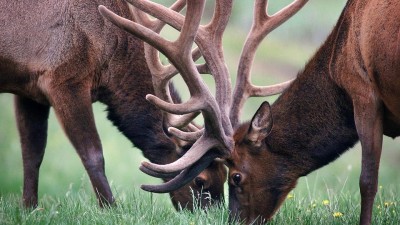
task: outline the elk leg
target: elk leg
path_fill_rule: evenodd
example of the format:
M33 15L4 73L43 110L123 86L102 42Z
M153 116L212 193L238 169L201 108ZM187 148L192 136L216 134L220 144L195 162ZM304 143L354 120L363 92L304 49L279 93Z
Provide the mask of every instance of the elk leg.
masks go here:
M372 99L368 104L359 104L355 103L355 121L362 148L362 165L360 179L361 207L360 224L364 225L371 224L373 204L377 190L378 182L378 175L380 159L382 147L383 132L382 117L382 111L381 104L373 101Z
M104 161L101 143L99 136L96 129L93 112L92 109L90 91L76 86L59 87L51 94L53 105L56 115L66 134L79 155L84 166L88 174L97 197L100 207L114 203L114 199L109 184L105 175Z
M24 177L23 188L23 203L25 207L36 207L38 199L38 189L39 169L42 162L46 145L47 135L47 130L49 111L49 106L42 105L26 98L15 96L14 100L15 106L15 111L18 130L20 135L20 139L22 151Z

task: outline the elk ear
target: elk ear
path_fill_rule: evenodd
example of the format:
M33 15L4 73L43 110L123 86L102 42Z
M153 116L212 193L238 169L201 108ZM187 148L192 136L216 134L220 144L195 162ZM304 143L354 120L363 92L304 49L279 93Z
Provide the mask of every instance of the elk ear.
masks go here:
M261 105L254 116L253 117L248 131L247 138L253 145L258 147L261 146L263 140L268 136L272 129L273 123L271 108L269 103L265 101Z

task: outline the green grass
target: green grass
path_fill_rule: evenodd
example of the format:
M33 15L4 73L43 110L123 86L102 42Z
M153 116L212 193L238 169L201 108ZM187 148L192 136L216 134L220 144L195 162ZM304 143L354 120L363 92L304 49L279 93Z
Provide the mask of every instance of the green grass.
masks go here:
M38 224L139 224L223 224L227 224L228 218L226 207L220 207L216 206L211 208L206 211L202 210L196 210L195 214L187 211L177 212L172 207L168 207L170 203L153 197L153 194L143 192L136 189L129 192L120 193L118 190L113 190L117 195L116 205L112 207L103 209L97 206L96 200L90 191L89 194L85 188L75 190L70 189L62 196L54 197L47 194L40 199L38 208L32 209L25 209L20 206L20 196L14 195L0 196L0 224L25 224L29 225Z
M224 207L220 208L212 208L206 212L199 210L194 213L190 213L186 211L179 213L172 208L168 207L152 198L151 194L144 194L140 192L131 192L128 194L124 193L123 197L120 196L115 207L102 209L97 207L95 199L85 191L83 190L76 192L67 192L64 197L55 198L48 196L43 197L40 201L39 206L35 209L24 209L20 207L19 197L11 195L0 198L0 224L25 224L29 225L38 224L139 224L214 224L215 220L219 224L227 224L228 214Z
M166 224L199 225L218 224L223 225L228 223L229 214L225 205L212 207L205 210L197 210L193 213L187 211L177 212L164 201L160 201L151 194L136 190L121 193L114 190L117 194L117 206L103 209L98 207L93 195L84 189L75 190L69 190L62 196L55 197L46 195L41 198L38 207L34 209L25 209L21 207L20 196L10 195L0 197L0 224L8 225L15 224L27 225L44 224ZM300 224L304 225L313 224L337 225L342 224L357 224L360 207L358 193L344 190L333 192L326 188L327 196L302 195L295 190L289 196L277 214L270 223L274 225L283 224ZM380 186L374 210L373 224L397 224L400 214L398 190L391 190ZM233 224L241 224L236 222Z
M331 193L326 197L298 196L295 191L291 194L289 196L279 213L276 215L271 224L342 224L357 224L359 220L360 204L360 198L358 192L351 192L344 190L340 192L330 192L328 188L326 191ZM374 209L374 216L372 224L398 224L400 209L397 205L399 200L398 193L386 193L383 187L378 192L376 207Z

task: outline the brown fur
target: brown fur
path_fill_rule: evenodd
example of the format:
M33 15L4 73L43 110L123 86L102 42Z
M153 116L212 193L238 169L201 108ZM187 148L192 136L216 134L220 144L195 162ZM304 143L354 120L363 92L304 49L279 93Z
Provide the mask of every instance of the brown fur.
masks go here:
M37 193L39 168L43 158L47 134L47 121L50 107L54 108L55 113L66 134L78 153L88 173L94 189L101 205L115 202L104 172L104 162L101 144L95 125L91 104L96 100L108 105L109 118L119 130L137 146L150 161L161 164L169 163L177 159L176 145L164 133L161 112L145 100L145 94L154 93L150 73L144 58L142 42L106 21L99 13L97 8L100 4L105 5L120 15L130 18L127 4L123 1L116 1L44 0L42 1L1 1L0 13L0 92L7 92L15 94L15 108L22 149L24 172L23 202L25 206L35 206L37 202ZM197 182L193 182L183 188L170 194L175 207L179 204L190 209L193 207L191 190L209 192L217 201L223 198L223 182L226 176L224 167L219 162L211 166L197 178ZM204 206L208 205L207 196L202 196L200 203Z
M377 190L378 172L383 135L394 137L400 136L400 19L400 2L393 0L383 1L375 0L367 1L349 0L332 33L293 83L270 108L263 105L257 113L258 117L272 113L272 119L263 123L264 129L273 126L266 134L259 134L263 141L261 145L255 144L249 137L257 123L256 119L242 125L237 129L234 137L236 146L231 158L228 158L230 207L231 212L248 223L257 219L261 221L270 219L284 200L287 194L295 187L297 179L333 161L360 140L362 147L362 170L360 178L361 206L360 224L370 224L374 199Z

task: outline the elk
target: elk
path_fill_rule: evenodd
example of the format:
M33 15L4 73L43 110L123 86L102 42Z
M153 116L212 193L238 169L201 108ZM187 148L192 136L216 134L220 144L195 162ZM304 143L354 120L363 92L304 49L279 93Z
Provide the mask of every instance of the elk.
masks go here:
M362 148L362 169L360 177L361 209L360 224L370 224L374 199L376 194L383 134L393 138L400 136L400 43L399 22L400 3L394 0L383 1L373 0L369 1L349 0L331 34L294 80L268 87L258 87L250 83L251 66L257 47L264 37L300 9L308 0L296 0L274 15L267 15L267 0L255 0L253 25L244 45L238 67L235 91L231 95L228 75L225 69L221 40L231 9L232 0L218 0L212 21L224 21L222 26L199 25L205 0L187 1L187 17L154 3L140 0L128 0L132 5L181 31L176 41L171 42L164 39L151 29L118 16L102 6L98 7L101 14L112 22L148 43L168 57L172 64L178 69L185 80L192 97L186 103L178 104L149 95L145 98L163 110L180 115L199 111L203 114L205 126L200 132L183 132L171 127L169 131L183 140L197 140L183 157L168 165L158 165L146 162L142 162L142 171L154 176L177 175L174 179L161 185L142 185L143 189L154 192L168 192L183 185L193 177L214 157L224 158L229 169L229 207L233 217L237 217L248 223L270 220L288 194L296 185L298 179L338 158L342 154L360 140ZM272 106L267 102L262 103L250 122L239 124L240 111L247 97L272 95L283 92ZM195 65L190 52L195 41L217 86L216 98L210 98L210 93L201 80L199 67Z
M114 204L114 198L105 175L101 142L96 129L91 104L97 100L107 105L108 119L137 147L142 150L144 156L152 162L162 164L173 162L182 155L191 143L178 140L165 132L166 123L185 122L177 118L173 120L145 100L145 94L158 92L153 87L152 74L145 58L143 42L106 21L97 11L98 5L104 4L127 18L133 18L126 1L88 1L67 0L63 1L40 1L33 4L29 1L2 1L0 11L0 92L15 93L15 111L22 149L24 178L23 187L23 204L27 207L35 207L38 201L38 186L39 170L45 150L47 134L47 123L50 107L54 109L56 115L67 136L78 153L89 176L100 206ZM223 185L226 179L226 170L221 162L213 162L188 185L170 193L173 204L178 210L180 205L184 208L193 209L192 190L196 196L201 196L197 202L204 207L208 206L210 196L217 202L223 199ZM170 7L176 10L184 6L182 1ZM177 100L178 96L171 91L171 98ZM194 127L187 123L181 127ZM164 176L164 181L171 179Z

